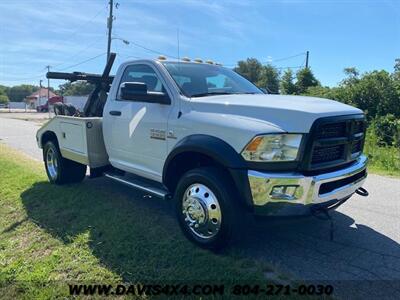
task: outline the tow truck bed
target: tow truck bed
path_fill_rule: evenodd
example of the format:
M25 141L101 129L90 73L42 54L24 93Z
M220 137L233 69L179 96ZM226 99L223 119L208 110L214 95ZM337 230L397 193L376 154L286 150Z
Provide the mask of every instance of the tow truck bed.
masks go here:
M87 165L91 168L98 168L109 164L108 157L104 144L102 129L102 117L84 117L62 116L58 115L53 118L38 131L37 136L39 147L42 147L43 143L43 139L50 131L56 134L62 156L68 159Z

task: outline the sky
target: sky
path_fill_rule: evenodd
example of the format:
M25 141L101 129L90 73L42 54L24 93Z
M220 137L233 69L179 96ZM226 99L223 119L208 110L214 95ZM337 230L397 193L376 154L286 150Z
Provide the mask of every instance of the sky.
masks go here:
M362 72L381 69L392 72L395 59L400 57L400 0L388 1L357 0L349 1L240 0L230 1L209 1L113 0L119 4L114 10L115 20L113 30L112 51L118 53L113 73L121 62L138 58L156 58L159 53L173 57L184 57L208 59L221 63L227 67L233 67L238 61L251 57L278 67L282 72L289 66L296 71L305 64L305 52L310 51L309 64L315 75L323 85L334 86L344 78L344 67L355 67ZM45 80L45 67L50 64L51 70L67 72L78 71L101 73L106 62L108 0L0 0L0 84L11 86L24 83L38 85L40 79ZM51 85L56 86L64 82L52 80ZM127 46L122 40L131 42Z

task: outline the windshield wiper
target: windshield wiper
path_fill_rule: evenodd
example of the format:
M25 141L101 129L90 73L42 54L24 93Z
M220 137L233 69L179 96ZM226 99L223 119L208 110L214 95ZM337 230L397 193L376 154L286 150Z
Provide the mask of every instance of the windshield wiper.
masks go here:
M202 93L191 95L191 97L202 97L216 95L226 95L233 94L235 93L223 92L209 92L205 93Z

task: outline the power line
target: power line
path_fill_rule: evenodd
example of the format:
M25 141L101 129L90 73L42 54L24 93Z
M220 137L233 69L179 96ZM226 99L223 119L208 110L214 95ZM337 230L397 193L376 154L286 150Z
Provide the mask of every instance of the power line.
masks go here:
M132 58L139 59L143 59L143 57L136 56L132 55L123 55L118 53L117 55L123 58L127 59Z
M20 81L31 80L41 78L46 76L46 73L41 73L43 74L33 75L30 77L26 77L15 79L1 79L2 81L13 82ZM105 54L106 53L103 53L96 56L83 61L77 63L73 65L60 69L55 67L65 64L65 63L54 65L56 66L51 66L53 69L57 69L59 71L67 70L67 69L80 65L84 63L92 60ZM48 68L49 66L47 66L40 70L48 70ZM73 56L74 57L83 52L84 50ZM90 44L85 50L91 46L94 44ZM10 76L9 74L6 76Z
M294 55L290 56L277 59L274 59L269 62L277 62L291 59L297 57L301 56L306 55L306 52L304 52ZM268 62L263 62L266 63L270 63Z
M160 51L152 49L137 43L130 40L125 40L128 41L130 45L131 44L137 47L141 48L145 50L159 55L163 55L170 58L178 59L178 57L171 55L166 54Z
M102 7L92 18L88 20L84 23L78 27L78 28L65 38L64 37L63 42L71 40L71 38L79 32L82 31L82 27L83 28L87 25L92 22L99 16L102 11L104 11L104 7ZM53 50L56 47L57 43L53 45L54 46L47 50L49 51Z
M63 40L64 42L69 40L80 31L88 24L92 22L99 16L102 11L104 11L105 7L102 7L92 18L88 20L82 25L81 25L73 32L65 38ZM1 79L2 81L13 82L20 81L37 79L42 77L46 75L44 74L40 74L42 75L33 75L32 77L28 77L16 79ZM91 44L83 50L81 50L77 53L72 55L71 57L67 58L68 59L75 57L79 54L80 54L96 43L92 43L94 44ZM49 48L48 51L52 51L58 45L55 42L54 46ZM52 67L57 67L62 65L66 63L64 62L54 66ZM48 69L45 66L44 68L39 71L42 71ZM97 44L98 40L96 40Z
M171 55L165 53L158 50L153 49L143 45L131 40L125 39L115 34L114 35L114 39L117 38L123 40L125 43L126 41L128 46L129 45L131 44L137 47L156 54L165 56L171 58L178 59L178 57Z
M278 70L283 69L290 69L303 68L303 65L299 65L301 66L293 66L279 67L273 67L276 69L280 69Z
M12 82L21 81L31 80L41 78L45 76L45 74L41 74L41 75L30 77L25 78L11 79L0 79L2 81Z
M280 69L291 69L302 68L304 64L297 66L291 66L279 67L273 66L274 68L279 70ZM228 65L222 64L223 66L228 67L237 67L238 65L239 64L234 64Z
M64 62L57 64L51 67L55 68L59 68L58 67L63 65L67 63L67 61L69 61L74 58L83 53L87 50L93 46L97 44L101 41L100 39L96 39L94 42L81 49L77 52L70 56L66 58Z
M264 64L269 64L281 61L287 60L298 57L303 56L304 56L308 53L306 52L302 52L297 54L285 57L284 57L277 59L272 59L268 61L262 61L259 63ZM234 67L238 66L238 63L234 63L236 64L223 64L224 66L229 67ZM290 68L299 68L299 66L294 66L296 67L275 67L279 69Z
M74 58L80 54L84 52L91 47L96 44L100 41L100 39L96 39L96 41L83 48L79 50L75 53L65 59L62 63L54 65L53 68L59 67L60 66L66 63L66 61L70 60L70 59ZM80 31L82 31L82 28L93 21L93 20L97 18L102 11L104 11L104 7L100 9L94 16L81 26L75 31L66 39L63 40L66 41L70 40L72 36L76 34Z
M64 68L60 69L59 70L59 71L63 71L80 65L93 60L106 54L106 52L102 53L98 55L85 60L80 62Z

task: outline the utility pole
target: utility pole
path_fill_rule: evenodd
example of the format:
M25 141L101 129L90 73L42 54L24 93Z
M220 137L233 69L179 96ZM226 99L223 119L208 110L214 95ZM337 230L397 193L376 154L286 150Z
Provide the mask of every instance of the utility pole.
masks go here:
M47 99L47 104L49 116L50 118L50 105L49 101L50 97L50 80L48 77L48 82L47 95L48 99L47 97L48 101ZM46 67L48 72L50 72L50 65L49 65L47 66Z
M309 51L306 51L306 60L305 67L308 68L309 66Z
M111 43L112 37L111 38L112 32L113 14L113 0L109 0L109 16L107 20L108 36L107 53L107 62L110 56L111 47Z
M39 92L38 105L41 105L41 96L42 82L44 80L40 80L39 83Z

